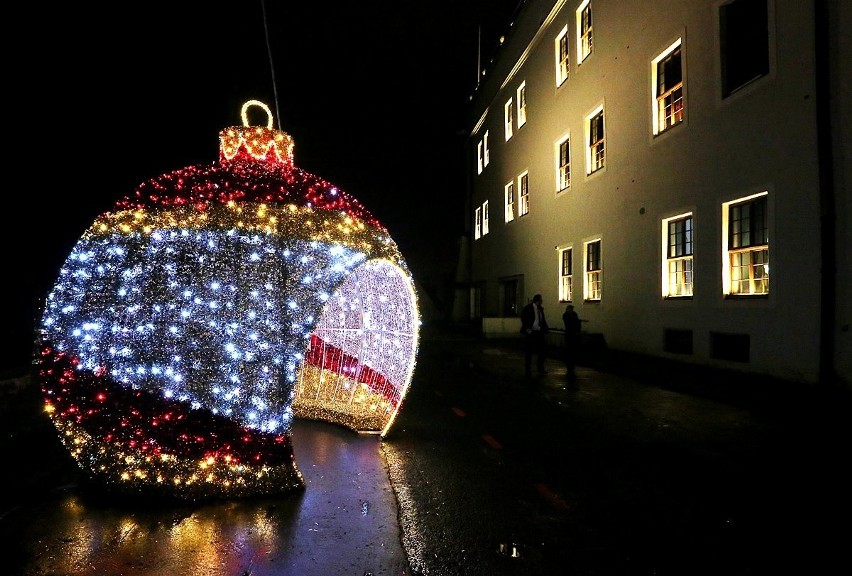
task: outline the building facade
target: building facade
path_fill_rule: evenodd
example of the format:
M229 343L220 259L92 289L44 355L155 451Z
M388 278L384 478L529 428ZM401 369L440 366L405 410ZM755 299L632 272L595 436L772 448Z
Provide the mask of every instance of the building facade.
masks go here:
M472 98L469 193L469 316L481 321L487 336L517 333L519 309L540 292L553 326L568 303L574 304L588 332L603 334L608 348L794 380L850 388L852 357L849 212L850 156L850 6L844 1L744 0L526 0L481 76Z

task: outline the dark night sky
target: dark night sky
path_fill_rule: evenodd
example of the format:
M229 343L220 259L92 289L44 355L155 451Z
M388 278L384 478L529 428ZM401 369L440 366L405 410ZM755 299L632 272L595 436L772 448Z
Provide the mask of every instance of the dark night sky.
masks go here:
M464 221L465 169L468 99L476 83L478 28L481 24L483 53L490 54L519 0L434 0L297 2L270 0L254 2L154 2L123 4L112 13L99 4L62 3L57 6L30 3L13 23L17 34L3 38L6 61L6 123L7 217L12 233L7 235L3 343L0 376L28 365L38 304L53 284L57 271L78 238L98 215L145 180L185 166L211 163L218 158L218 131L240 123L240 106L248 99L259 99L279 110L274 124L295 138L295 165L330 181L358 198L390 231L420 283L429 286L451 272L435 262L454 262Z

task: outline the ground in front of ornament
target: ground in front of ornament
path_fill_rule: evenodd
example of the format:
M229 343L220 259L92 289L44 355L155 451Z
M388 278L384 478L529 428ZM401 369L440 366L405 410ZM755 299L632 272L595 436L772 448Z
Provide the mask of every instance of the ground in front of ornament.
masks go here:
M275 498L236 499L197 503L156 501L114 497L89 490L81 472L57 438L56 431L41 409L41 397L25 377L0 384L0 455L5 463L0 496L0 530L5 570L28 575L69 574L94 576L131 573L139 575L168 574L194 575L209 574L291 574L323 576L329 574L408 575L408 567L398 530L396 500L388 482L378 434L358 434L341 426L318 421L296 420L292 430L296 460L306 482L305 490Z

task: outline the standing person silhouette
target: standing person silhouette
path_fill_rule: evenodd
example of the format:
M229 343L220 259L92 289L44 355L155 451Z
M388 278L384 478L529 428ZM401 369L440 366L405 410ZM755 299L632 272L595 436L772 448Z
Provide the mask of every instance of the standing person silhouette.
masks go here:
M546 352L545 347L545 334L549 331L542 302L542 294L535 294L531 302L524 306L521 312L521 332L525 340L525 377L531 377L532 356L536 356L538 374L547 374L545 367Z
M564 326L565 344L564 355L565 353L566 374L568 382L572 386L576 386L576 379L575 368L580 345L581 321L576 313L572 304L568 304L562 316Z

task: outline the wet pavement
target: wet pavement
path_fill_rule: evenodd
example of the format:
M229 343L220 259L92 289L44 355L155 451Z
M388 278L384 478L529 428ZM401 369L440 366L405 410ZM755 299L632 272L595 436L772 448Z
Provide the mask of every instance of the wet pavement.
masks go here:
M62 468L70 483L6 503L0 523L4 563L10 575L62 575L229 576L363 574L393 576L409 574L407 560L401 545L395 497L390 487L377 435L362 435L326 423L298 420L292 428L297 462L306 482L306 488L291 495L196 504L114 498L88 490L73 468Z
M578 367L576 386L568 385L564 368L556 358L548 362L549 374L525 380L519 341L487 340L425 326L411 390L391 432L383 439L319 422L297 421L292 430L296 460L308 484L304 491L282 497L190 505L119 500L90 490L59 443L51 423L39 413L39 395L26 384L4 383L0 405L0 455L4 464L0 494L0 549L10 574L35 575L399 575L403 576L668 575L847 574L850 569L850 444L852 421L848 397L801 391L770 382L749 382L726 373L654 366L613 354L586 355L587 363Z
M426 333L409 404L383 445L400 503L404 542L414 573L445 575L667 575L845 574L849 572L850 452L852 421L848 394L818 393L728 372L651 363L602 350L587 350L588 363L577 368L576 386L569 385L564 367L558 359L548 360L548 375L524 379L520 340L485 340Z

